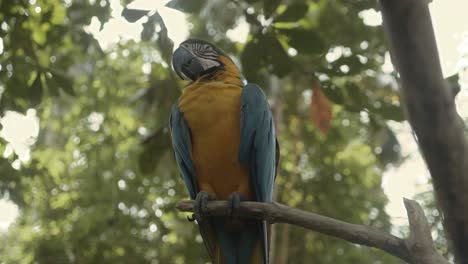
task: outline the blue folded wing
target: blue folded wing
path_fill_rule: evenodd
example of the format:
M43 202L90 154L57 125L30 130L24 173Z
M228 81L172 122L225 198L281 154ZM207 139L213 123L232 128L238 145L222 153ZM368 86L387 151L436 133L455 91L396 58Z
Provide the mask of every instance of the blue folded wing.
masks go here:
M276 170L277 159L276 150L276 137L272 113L266 97L262 90L256 84L247 84L243 89L241 97L241 110L240 117L241 135L239 153L239 159L240 163L249 167L251 180L255 195L255 200L261 202L272 202L273 188Z
M189 128L184 119L182 114L179 109L177 103L172 107L170 121L170 125L172 140L173 147L175 154L176 161L181 173L181 175L189 192L189 194L192 200L195 199L198 189L194 167L191 156L192 150L191 137L191 133Z
M177 102L173 107L171 112L170 123L172 142L176 160L178 166L187 189L192 200L194 200L199 190L197 183L195 170L192 158L192 152L191 131L184 119L183 114L178 107ZM199 225L199 230L209 254L211 257L215 256L215 252L217 251L217 245L216 236L214 229L211 225Z
M279 154L279 150L276 138L272 113L266 97L262 90L256 84L248 84L242 89L241 101L240 124L241 133L239 153L239 162L243 165L248 166L250 175L251 184L253 188L255 201L262 202L271 202L272 200L274 183ZM263 256L264 263L268 263L269 248L268 243L268 230L266 221L261 221L258 225L260 232L260 238L262 242Z

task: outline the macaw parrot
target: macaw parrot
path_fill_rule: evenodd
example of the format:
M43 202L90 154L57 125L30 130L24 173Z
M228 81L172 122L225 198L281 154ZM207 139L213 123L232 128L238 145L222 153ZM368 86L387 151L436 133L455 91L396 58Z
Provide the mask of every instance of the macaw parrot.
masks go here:
M206 41L195 39L185 40L174 52L172 62L174 70L181 79L191 81L185 87L181 96L172 108L170 122L172 141L176 161L191 199L195 200L194 216L198 223L200 232L213 263L241 264L248 263L268 263L268 250L269 230L265 221L239 218L238 211L241 200L264 202L271 202L279 155L279 151L272 114L266 96L256 84L243 84L243 79L238 68L225 52ZM214 200L228 200L231 209L226 217L210 217L206 215L206 202Z

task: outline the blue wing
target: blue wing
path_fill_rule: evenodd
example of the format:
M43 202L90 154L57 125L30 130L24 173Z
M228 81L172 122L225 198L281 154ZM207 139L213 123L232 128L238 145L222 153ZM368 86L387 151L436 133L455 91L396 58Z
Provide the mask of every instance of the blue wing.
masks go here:
M189 192L189 194L192 200L195 199L198 189L194 167L191 156L192 151L191 134L190 130L184 119L182 114L179 109L176 102L172 108L170 119L170 124L173 148L174 149L176 161L181 173L181 175Z
M249 167L250 177L251 183L254 190L254 197L256 201L263 202L271 202L272 200L274 182L279 154L279 150L276 138L272 113L266 97L260 88L254 84L248 84L242 89L241 102L240 123L241 135L239 153L239 162ZM268 263L268 245L267 224L264 220L261 224L261 235L263 251L265 263Z
M250 168L250 175L255 194L255 200L261 202L272 202L273 186L275 177L277 160L276 149L276 136L272 113L266 97L260 88L254 84L247 84L243 89L241 97L241 104L240 123L241 135L239 153L239 160L241 164L246 165Z
M192 200L194 200L199 190L197 183L195 170L191 156L192 151L191 134L190 129L184 119L183 114L178 107L177 102L172 108L170 119L170 125L173 148L174 149L176 161L187 189ZM217 249L216 238L213 227L210 225L199 225L200 234L202 235L204 243L210 256L213 257Z

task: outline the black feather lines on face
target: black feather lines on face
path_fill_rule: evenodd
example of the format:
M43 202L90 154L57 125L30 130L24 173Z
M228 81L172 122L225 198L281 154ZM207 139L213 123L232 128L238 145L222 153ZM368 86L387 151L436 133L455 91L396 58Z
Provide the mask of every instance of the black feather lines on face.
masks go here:
M191 38L181 43L181 45L185 44L189 44L193 45L198 48L197 49L203 47L201 46L205 46L209 47L212 51L209 52L210 57L203 57L206 55L202 54L194 54L203 58L219 61L218 58L221 54L227 58L232 61L232 59L228 56L226 52L209 42L205 40L201 39ZM193 51L196 52L196 49ZM215 56L213 57L210 56Z
M224 56L232 62L234 63L230 57L221 49L217 47L211 43L205 40L192 38L185 41L180 44L180 46L184 47L192 52L196 56L200 58L206 59L218 62L219 66L211 68L207 70L200 74L200 81L209 81L215 78L217 72L225 68L225 65L219 59L220 56Z

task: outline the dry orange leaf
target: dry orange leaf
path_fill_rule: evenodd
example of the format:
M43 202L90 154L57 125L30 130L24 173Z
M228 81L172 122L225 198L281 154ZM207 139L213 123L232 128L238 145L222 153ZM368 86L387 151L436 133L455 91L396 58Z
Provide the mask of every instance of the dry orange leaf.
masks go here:
M312 122L316 125L322 133L327 134L328 131L331 125L332 115L332 109L331 104L328 99L323 93L319 83L314 83L312 91L313 91L311 101L310 110L310 114Z

